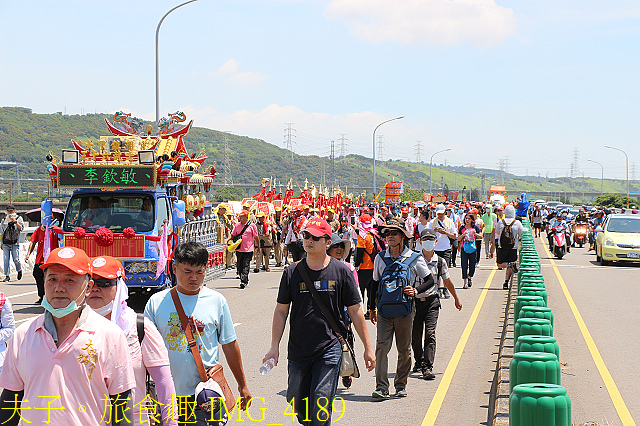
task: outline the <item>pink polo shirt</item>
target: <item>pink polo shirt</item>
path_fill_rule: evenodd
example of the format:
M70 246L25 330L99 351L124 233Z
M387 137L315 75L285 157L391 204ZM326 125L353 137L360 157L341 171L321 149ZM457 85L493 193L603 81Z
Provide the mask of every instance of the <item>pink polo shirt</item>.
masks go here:
M164 344L164 340L155 326L148 318L144 317L144 337L141 346L138 339L137 324L137 315L131 308L127 307L127 315L132 318L132 326L127 335L127 340L136 382L135 388L132 391L133 410L134 416L132 420L132 425L149 425L148 417L144 412L141 417L140 412L141 405L137 405L146 397L146 367L169 366L168 352ZM171 402L165 401L160 401L163 405Z
M258 232L255 223L250 223L247 227L245 231L242 235L242 241L236 251L243 252L254 252L254 237L258 237ZM244 225L239 222L235 225L231 235L234 236L240 234L245 225Z
M33 424L39 424L50 419L50 424L65 425L89 425L104 424L103 420L109 420L110 412L105 413L105 407L110 407L109 395L115 395L131 389L136 385L125 336L119 327L85 306L87 313L86 320L75 329L58 348L49 332L44 327L44 314L19 326L8 344L4 366L0 374L0 387L15 391L25 390L21 416Z

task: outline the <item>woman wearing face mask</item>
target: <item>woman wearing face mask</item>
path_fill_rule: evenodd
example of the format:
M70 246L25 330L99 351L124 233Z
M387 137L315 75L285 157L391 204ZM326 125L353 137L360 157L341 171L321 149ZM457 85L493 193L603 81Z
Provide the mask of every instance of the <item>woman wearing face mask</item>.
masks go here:
M476 253L478 249L476 244L478 235L483 235L480 229L475 223L473 215L474 214L468 213L464 216L464 224L459 228L458 237L460 252L463 283L464 281L463 288L468 288L472 286L472 279L475 272L476 264Z

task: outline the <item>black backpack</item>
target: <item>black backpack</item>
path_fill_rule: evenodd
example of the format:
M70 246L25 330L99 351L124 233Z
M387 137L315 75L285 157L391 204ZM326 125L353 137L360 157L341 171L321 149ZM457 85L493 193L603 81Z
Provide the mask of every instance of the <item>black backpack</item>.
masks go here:
M2 236L2 244L9 245L13 245L17 244L19 239L20 231L16 225L16 222L10 221L7 226Z
M511 224L507 225L504 219L502 220L504 227L501 233L500 238L500 248L505 249L513 249L515 246L515 238L513 233L512 226L515 222L515 218Z

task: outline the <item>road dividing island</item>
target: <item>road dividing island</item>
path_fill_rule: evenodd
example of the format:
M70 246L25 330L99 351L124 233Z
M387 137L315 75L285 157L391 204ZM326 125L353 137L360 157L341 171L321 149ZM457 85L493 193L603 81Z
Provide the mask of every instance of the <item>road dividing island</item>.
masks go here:
M490 424L497 426L571 426L571 402L565 388L561 386L560 348L553 334L554 317L551 309L547 307L547 295L544 279L540 267L540 259L536 250L530 224L527 218L523 218L524 231L520 243L518 261L517 283L512 283L509 292L494 383L492 389Z

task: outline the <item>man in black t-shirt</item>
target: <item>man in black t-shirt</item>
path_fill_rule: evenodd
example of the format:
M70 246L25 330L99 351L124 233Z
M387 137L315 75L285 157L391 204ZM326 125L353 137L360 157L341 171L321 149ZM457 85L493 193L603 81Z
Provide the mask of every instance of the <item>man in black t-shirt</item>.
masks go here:
M271 347L265 356L263 362L273 358L277 366L279 359L279 346L289 312L291 319L288 348L288 377L287 400L293 404L300 423L307 425L330 425L332 404L337 388L342 352L341 346L331 326L314 300L297 268L305 268L320 297L341 329L340 333L345 337L346 331L343 312L345 307L364 346L364 361L369 372L375 368L375 358L367 331L363 312L360 305L361 299L352 273L346 265L327 255L326 250L330 243L331 227L324 219L314 217L308 221L302 233L304 249L308 256L301 261L299 266L295 263L286 268L281 279L273 322Z

